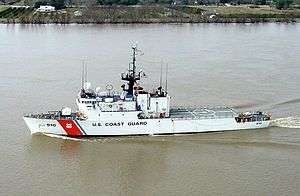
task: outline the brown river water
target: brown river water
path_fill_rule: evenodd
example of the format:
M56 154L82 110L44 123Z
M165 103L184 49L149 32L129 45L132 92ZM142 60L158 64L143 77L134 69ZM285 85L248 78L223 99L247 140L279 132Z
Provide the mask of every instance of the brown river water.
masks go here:
M173 195L300 195L300 24L271 24L169 24L133 25L0 25L0 195ZM235 131L178 136L93 138L73 139L40 135L31 136L22 119L24 113L57 110L64 106L75 108L75 99L80 86L81 69L83 58L88 63L88 77L94 87L99 86L104 89L109 82L118 90L121 84L120 73L126 70L130 57L130 46L137 41L141 51L138 60L142 68L148 75L141 83L150 90L159 84L161 62L169 65L168 88L173 106L230 106L242 111L261 109L273 113L272 127L266 129Z

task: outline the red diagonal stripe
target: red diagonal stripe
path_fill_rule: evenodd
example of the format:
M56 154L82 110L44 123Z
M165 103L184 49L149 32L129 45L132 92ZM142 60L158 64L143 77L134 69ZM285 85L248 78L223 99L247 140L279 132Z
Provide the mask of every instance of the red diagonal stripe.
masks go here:
M65 120L58 120L59 123L63 128L68 135L73 136L78 136L82 135L81 131L80 130L73 120L67 119Z

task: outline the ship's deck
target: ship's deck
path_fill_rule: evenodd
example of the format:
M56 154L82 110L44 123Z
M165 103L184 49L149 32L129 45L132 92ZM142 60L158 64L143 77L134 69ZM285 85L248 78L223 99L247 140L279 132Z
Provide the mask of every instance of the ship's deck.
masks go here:
M25 114L24 117L34 118L39 119L47 119L51 120L68 119L72 119L74 120L79 118L76 117L76 113L72 113L71 115L67 116L62 116L60 113L60 111L50 111L47 113L31 114Z
M193 119L205 119L224 118L231 118L237 116L237 112L234 109L226 107L216 107L210 108L204 107L202 108L174 108L170 109L170 118L174 118Z
M172 108L171 107L169 115L170 114L169 118L178 119L207 119L226 118L232 118L237 116L238 114L234 109L226 107L215 107L211 108L205 107L201 107L203 108ZM76 114L77 113L73 113L69 116L62 116L60 112L61 111L51 111L47 113L35 114L29 114L24 117L28 117L40 119L77 119Z

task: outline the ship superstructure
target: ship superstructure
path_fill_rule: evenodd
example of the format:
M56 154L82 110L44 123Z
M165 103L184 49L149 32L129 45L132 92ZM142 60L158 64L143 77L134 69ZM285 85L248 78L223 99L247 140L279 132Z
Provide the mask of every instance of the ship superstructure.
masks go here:
M168 94L161 86L157 88L157 90L153 92L148 92L143 89L138 83L144 73L142 71L136 72L136 47L132 47L133 53L133 59L129 66L127 73L121 73L121 79L127 82L127 87L124 83L121 87L123 92L119 93L111 90L114 88L110 85L106 85L106 91L100 91L100 88L96 88L95 91L89 87L91 86L89 82L85 82L76 101L79 111L89 117L89 119L98 119L100 115L102 119L103 118L108 115L109 116L117 114L129 114L137 116L140 118L158 118L169 117L170 103L170 97Z
M113 91L112 85L107 85L105 91L101 91L99 87L92 89L90 84L83 76L82 81L81 89L76 100L78 111L73 113L70 108L64 108L59 111L42 114L32 114L24 116L24 120L32 133L45 133L74 136L105 136L128 135L151 135L168 134L191 133L233 130L264 128L269 126L270 120L270 115L262 112L254 112L238 113L234 109L225 107L205 108L207 107L191 108L170 108L170 97L167 91L161 85L155 90L150 92L145 90L139 83L144 74L142 71L136 72L136 61L137 49L135 45L131 48L133 52L132 59L127 72L121 74L121 79L128 83L121 86L121 93Z

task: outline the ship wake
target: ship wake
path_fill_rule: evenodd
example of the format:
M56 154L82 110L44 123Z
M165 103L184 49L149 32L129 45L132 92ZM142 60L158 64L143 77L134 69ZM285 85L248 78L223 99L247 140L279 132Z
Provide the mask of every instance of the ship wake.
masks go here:
M99 142L103 143L110 142L126 140L131 139L136 139L137 137L126 136L116 137L101 137L97 136L93 137L85 137L87 138L80 137L80 138L60 135L48 133L43 133L41 134L49 137L56 138L64 140L77 141L94 142Z
M81 141L84 139L71 137L59 135L48 133L43 133L43 135L54 138L57 138L65 140L80 141Z
M270 126L278 127L289 128L300 128L300 116L294 116L290 117L280 118L272 120Z

